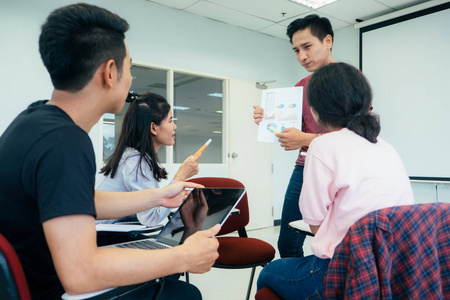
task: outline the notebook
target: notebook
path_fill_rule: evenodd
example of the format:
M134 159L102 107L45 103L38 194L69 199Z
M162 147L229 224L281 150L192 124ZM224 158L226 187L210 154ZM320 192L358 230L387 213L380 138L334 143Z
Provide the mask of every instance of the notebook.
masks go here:
M104 246L104 247L123 248L158 249L169 248L183 243L185 239L197 231L205 230L210 228L217 224L223 224L229 216L231 212L236 206L242 198L246 192L244 188L194 188L156 237L134 241Z

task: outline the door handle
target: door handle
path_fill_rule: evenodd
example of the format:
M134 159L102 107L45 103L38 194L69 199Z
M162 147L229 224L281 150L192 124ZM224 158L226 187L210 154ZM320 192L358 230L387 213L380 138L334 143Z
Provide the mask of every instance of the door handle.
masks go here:
M231 155L231 156L233 159L237 157L239 155L237 153L233 152Z

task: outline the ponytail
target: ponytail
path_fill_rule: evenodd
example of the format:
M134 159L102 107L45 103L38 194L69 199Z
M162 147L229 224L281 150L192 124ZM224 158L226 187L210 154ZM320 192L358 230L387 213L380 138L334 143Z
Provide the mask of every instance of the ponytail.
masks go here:
M377 143L377 136L379 135L381 128L378 116L370 113L362 115L358 115L353 118L349 120L346 127L350 130L363 137L372 143Z

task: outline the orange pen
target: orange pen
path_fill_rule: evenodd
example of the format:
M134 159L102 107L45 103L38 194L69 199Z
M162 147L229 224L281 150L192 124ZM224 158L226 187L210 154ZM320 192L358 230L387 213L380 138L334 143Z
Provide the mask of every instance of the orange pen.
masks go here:
M213 140L209 139L194 155L194 157L198 155L203 152L206 148L211 142Z

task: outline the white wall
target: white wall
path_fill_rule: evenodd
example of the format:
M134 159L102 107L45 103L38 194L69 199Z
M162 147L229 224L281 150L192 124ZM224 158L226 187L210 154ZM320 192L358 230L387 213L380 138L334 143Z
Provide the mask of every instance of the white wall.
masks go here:
M334 57L336 61L348 63L352 65L357 68L359 68L359 31L352 26L349 26L335 31L334 43L332 52Z

